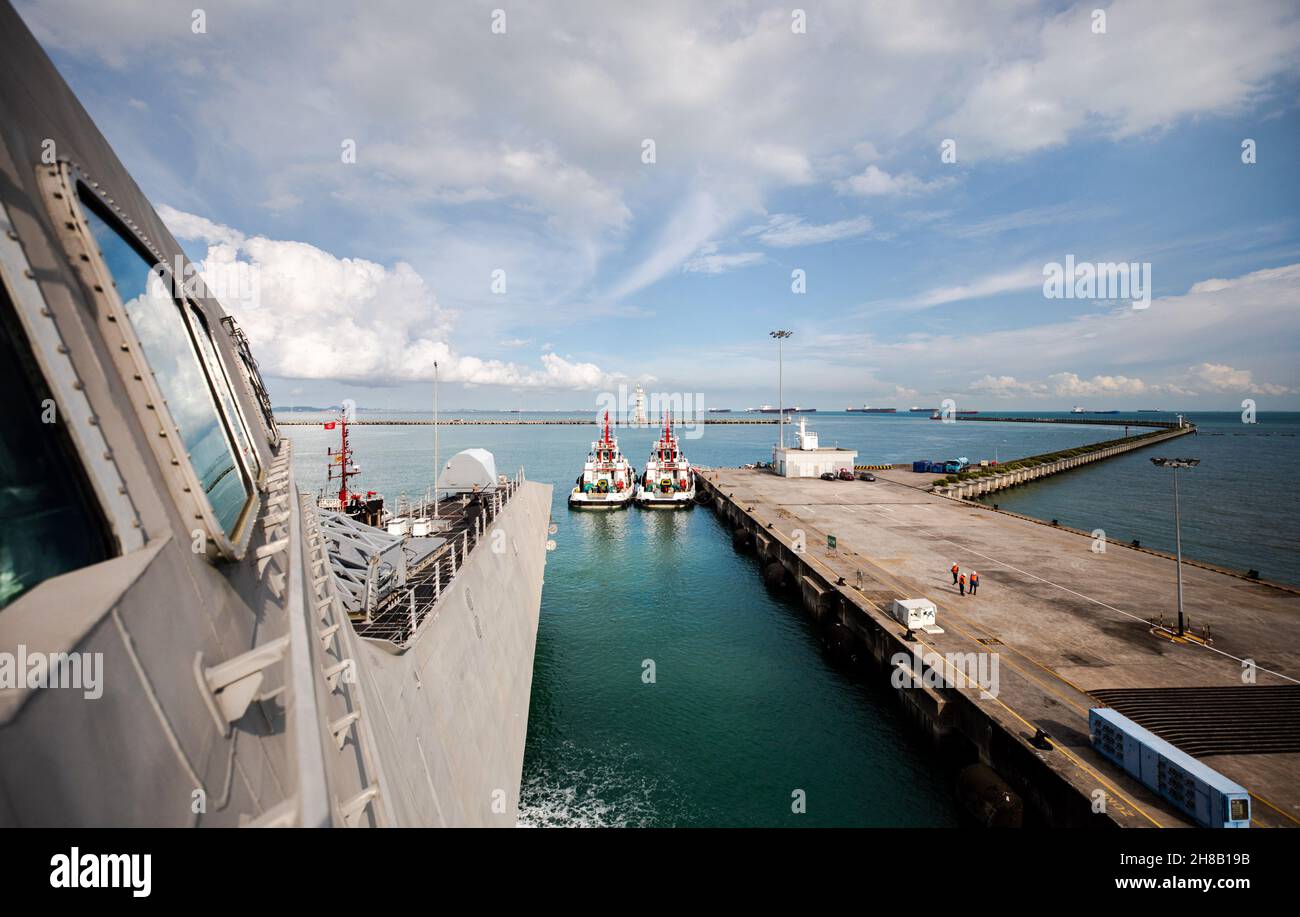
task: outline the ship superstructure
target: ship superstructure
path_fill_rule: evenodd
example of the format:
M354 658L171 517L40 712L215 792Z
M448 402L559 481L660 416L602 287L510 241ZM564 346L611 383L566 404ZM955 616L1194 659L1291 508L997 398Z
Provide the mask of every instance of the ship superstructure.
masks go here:
M249 339L207 290L178 244L11 6L0 1L0 361L8 401L3 421L5 524L0 530L0 654L77 662L0 691L0 826L368 826L515 825L550 511L550 488L515 475L445 499L446 529L416 545L350 515L354 495L344 476L332 511L301 490L290 439L281 435ZM338 463L347 477L354 468L346 445Z
M653 446L637 485L635 498L638 506L649 508L688 508L694 505L695 489L694 473L689 461L681 451L679 442L672 429L671 414L666 412L663 429Z

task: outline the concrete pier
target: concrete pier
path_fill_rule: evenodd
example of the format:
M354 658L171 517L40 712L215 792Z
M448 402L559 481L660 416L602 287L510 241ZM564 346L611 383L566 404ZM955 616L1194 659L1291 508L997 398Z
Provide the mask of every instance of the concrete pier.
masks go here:
M889 685L910 717L945 755L960 763L979 761L993 768L1042 822L1054 825L1182 826L1190 823L1181 813L1092 751L1088 734L1088 707L1122 704L1131 695L1171 705L1176 720L1213 738L1201 760L1252 791L1254 825L1300 826L1300 750L1292 711L1300 676L1300 590L1184 565L1185 609L1198 633L1208 624L1213 643L1174 637L1156 624L1173 625L1175 564L1165 556L1113 543L1101 547L1089 536L932 494L903 482L921 476L900 470L880 470L875 483L780 478L762 469L718 469L698 473L699 487L732 530L735 547L756 552L765 581L798 595L831 652ZM942 634L908 633L888 612L894 598L927 598L936 605ZM996 689L960 683L950 660L980 658L996 666ZM981 576L978 595L959 595L948 568L954 563ZM1225 706L1241 717L1221 730L1210 717ZM899 683L909 669L921 683ZM1051 738L1034 744L1040 728Z

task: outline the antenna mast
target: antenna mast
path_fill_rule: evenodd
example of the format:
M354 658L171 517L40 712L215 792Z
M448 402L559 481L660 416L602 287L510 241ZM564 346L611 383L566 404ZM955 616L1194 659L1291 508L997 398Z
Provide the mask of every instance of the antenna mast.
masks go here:
M438 391L438 364L435 360L434 365L434 436L435 470L433 495L434 503L434 511L433 515L435 519L439 518L438 477L441 471L439 448L439 414Z
M341 427L341 449L337 452L329 448L326 453L332 457L332 461L327 470L327 481L333 481L335 477L335 466L338 465L338 477L340 481L338 496L341 511L346 508L350 496L347 485L347 479L360 472L352 471L353 467L351 461L352 455L348 445L347 420L346 411L342 411L337 422ZM334 426L334 422L326 425L327 430Z

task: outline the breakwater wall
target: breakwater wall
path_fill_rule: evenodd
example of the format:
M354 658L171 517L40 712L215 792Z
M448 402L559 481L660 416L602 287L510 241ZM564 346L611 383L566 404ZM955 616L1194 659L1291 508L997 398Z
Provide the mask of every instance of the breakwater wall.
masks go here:
M974 416L955 416L953 420L964 422L970 421L979 422L1030 423L1064 424L1164 428L1178 428L1181 424L1177 421L1160 421L1119 417L1095 418L1073 418L1013 417L1007 416L978 415Z
M598 426L597 420L590 418L520 419L447 418L438 421L419 419L370 419L348 421L349 426L425 426L536 425L565 425ZM685 422L677 421L678 426L687 426L700 423L712 425L778 425L778 419L721 419L709 418ZM276 418L277 426L318 426L327 421L317 420L294 420ZM620 424L617 426L640 426L648 429L654 427L654 423L637 425Z
M1185 425L1114 443L1102 445L1096 448L1079 447L1087 451L1034 465L1003 470L995 467L976 469L975 473L982 476L932 486L932 491L939 495L961 500L992 493L1139 449L1195 432L1195 426Z

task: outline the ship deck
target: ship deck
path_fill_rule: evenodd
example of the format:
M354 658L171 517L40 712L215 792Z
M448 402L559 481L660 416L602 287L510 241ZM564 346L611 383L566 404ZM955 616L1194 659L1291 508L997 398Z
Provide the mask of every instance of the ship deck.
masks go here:
M494 517L491 494L486 494L480 504L457 497L444 497L438 504L438 516L444 528L429 537L409 537L406 548L409 566L407 587L395 589L382 600L368 619L354 618L353 626L359 636L404 643L434 607L482 536L478 532L478 518L482 516L484 531ZM513 492L513 484L510 489L500 488L497 492L507 501ZM433 506L430 502L425 516L432 517Z

